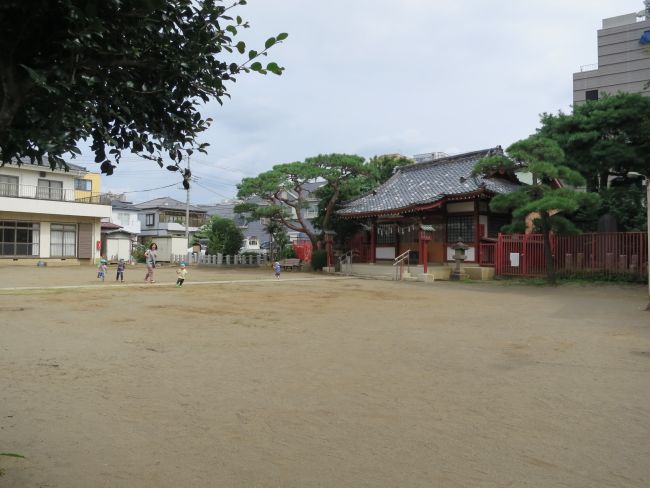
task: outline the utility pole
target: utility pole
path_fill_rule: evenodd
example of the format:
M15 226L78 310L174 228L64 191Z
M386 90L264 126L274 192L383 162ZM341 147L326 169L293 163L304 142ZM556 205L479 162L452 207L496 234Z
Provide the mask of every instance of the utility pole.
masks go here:
M185 231L185 235L187 247L188 248L190 247L189 238L189 217L190 195L190 188L189 183L186 190L186 208ZM189 175L190 167L190 157L188 153L187 160L187 170Z

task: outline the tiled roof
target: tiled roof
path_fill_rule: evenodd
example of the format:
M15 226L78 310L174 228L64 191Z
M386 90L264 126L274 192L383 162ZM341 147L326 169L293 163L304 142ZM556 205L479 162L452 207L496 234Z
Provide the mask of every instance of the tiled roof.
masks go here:
M49 159L46 158L46 161L42 164L39 165L37 162L32 163L31 161L27 160L20 160L20 162L17 160L13 160L4 164L7 166L22 166L32 168L38 168L38 170L51 170ZM88 173L89 171L84 167L68 162L67 161L68 170L76 172ZM65 169L58 166L56 166L55 171L65 172Z
M186 204L184 203L169 197L163 197L159 198L137 204L134 206L141 210L149 209L174 210L186 210ZM206 211L202 209L195 206L190 205L189 210L193 212L206 213Z
M119 200L112 200L111 203L112 208L116 210L123 210L138 211L139 209L134 205L130 202L126 202Z
M385 183L373 191L345 204L338 214L344 216L370 215L385 213L394 213L411 209L412 207L435 203L445 198L484 191L495 194L512 192L519 188L520 184L505 179L492 177L471 176L472 170L479 159L492 154L504 154L499 146L488 149L437 159L427 162L402 167Z

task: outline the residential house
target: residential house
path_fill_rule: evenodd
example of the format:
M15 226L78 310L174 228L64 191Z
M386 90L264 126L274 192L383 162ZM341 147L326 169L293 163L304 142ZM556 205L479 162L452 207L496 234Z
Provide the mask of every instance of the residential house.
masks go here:
M78 181L85 180L89 172L80 166L69 164L67 171L26 163L19 165L10 163L0 167L0 264L28 264L38 261L54 263L77 264L81 262L94 262L100 258L101 238L100 220L110 216L111 208L99 192L99 184L82 195L77 195Z
M469 246L466 253L468 262L480 262L481 242L485 239L496 237L501 227L510 222L512 216L492 213L488 204L493 195L512 192L520 188L521 184L513 174L502 174L491 177L472 176L472 171L478 160L489 155L503 154L501 147L434 159L399 168L389 180L374 190L344 205L338 212L339 216L360 222L366 228L349 245L359 260L369 262L390 261L409 250L415 263L424 264L424 253L427 263L443 263L453 260L454 244L460 241Z
M102 222L102 254L108 259L113 262L123 258L126 262L132 259L133 248L136 244L141 231L141 223L139 219L139 209L130 202L118 199L111 200L111 216Z
M196 205L207 212L208 219L215 215L225 219L232 220L242 232L243 238L241 252L261 252L264 243L270 242L270 235L266 232L264 219L249 222L244 214L234 213L234 207L242 202L242 200L232 199L228 199L214 205ZM255 197L246 200L249 202L254 202L260 204L265 204Z
M185 237L186 225L186 204L170 197L163 197L134 205L138 210L138 216L141 226L141 239L155 242L158 247L158 256L161 261L167 261L172 254L185 254L190 244ZM207 212L199 207L189 205L189 222L188 228L190 237L200 229L207 221Z

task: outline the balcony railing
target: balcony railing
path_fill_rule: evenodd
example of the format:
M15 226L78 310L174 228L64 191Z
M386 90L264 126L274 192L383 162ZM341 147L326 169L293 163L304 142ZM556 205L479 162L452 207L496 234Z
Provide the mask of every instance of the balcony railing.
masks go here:
M109 205L111 202L110 195L89 192L70 189L56 188L40 186L21 185L12 183L0 183L0 197L9 197L35 199L39 200L60 201L94 204ZM77 196L81 194L85 196Z
M185 215L181 215L169 214L161 213L159 217L159 223L176 223L185 226ZM205 215L192 215L190 212L189 227L200 227L207 223L208 219Z

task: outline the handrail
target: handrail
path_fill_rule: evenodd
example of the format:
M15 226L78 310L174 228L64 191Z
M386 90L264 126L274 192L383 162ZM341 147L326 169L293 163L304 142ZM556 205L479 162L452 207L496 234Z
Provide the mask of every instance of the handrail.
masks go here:
M394 259L393 266L397 265L400 262L409 257L411 250L409 249Z
M8 183L2 182L0 185L0 197L26 198L39 200L60 201L82 203L110 205L110 195L83 190L79 190L68 188L43 186L25 185L14 183Z
M401 281L403 277L404 265L405 260L407 264L407 269L410 274L410 261L409 257L410 257L411 250L410 249L395 258L393 264L394 267L400 264L399 268L396 268L395 275L395 279Z
M348 251L339 257L339 262L343 262L349 256L351 259L353 256L353 251L351 250L349 251Z
M350 250L345 253L339 257L339 263L341 267L341 271L348 275L352 275L352 260L354 256L355 252L354 250ZM347 265L344 272L343 265Z

